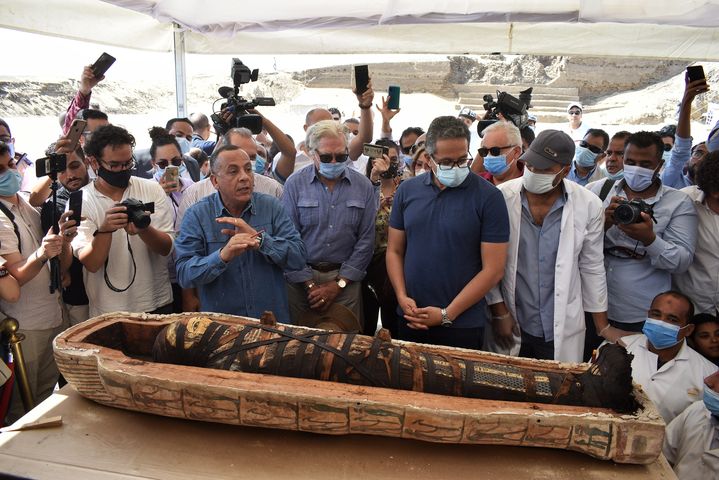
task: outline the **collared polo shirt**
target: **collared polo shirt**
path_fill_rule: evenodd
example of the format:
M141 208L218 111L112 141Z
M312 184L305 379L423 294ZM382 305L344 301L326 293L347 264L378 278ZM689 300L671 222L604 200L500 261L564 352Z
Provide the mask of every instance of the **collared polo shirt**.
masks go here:
M509 241L509 223L506 205L501 192L487 181L472 173L457 187L440 190L433 181L434 175L430 173L406 180L399 187L395 195L390 220L390 227L405 231L406 245L404 260L404 272L407 294L420 307L432 306L445 308L482 269L481 243L504 243ZM486 303L484 298L457 317L452 324L456 328L475 328L484 325L486 320L485 307Z

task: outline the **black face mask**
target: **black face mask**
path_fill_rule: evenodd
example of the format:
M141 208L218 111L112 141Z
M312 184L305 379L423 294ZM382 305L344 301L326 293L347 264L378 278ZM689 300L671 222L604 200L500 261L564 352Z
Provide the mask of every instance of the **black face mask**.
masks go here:
M100 165L98 170L97 175L110 185L114 187L124 189L128 187L131 175L131 170L129 169L116 172L108 170L101 165Z

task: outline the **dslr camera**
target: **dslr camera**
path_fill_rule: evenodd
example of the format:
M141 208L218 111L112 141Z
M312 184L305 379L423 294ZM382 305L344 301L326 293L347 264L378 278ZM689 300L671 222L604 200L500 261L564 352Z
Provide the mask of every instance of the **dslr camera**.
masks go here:
M627 200L623 200L619 200L619 204L613 212L613 219L616 224L625 225L639 223L643 221L640 213L647 213L654 220L652 205L648 204L641 199Z
M36 160L36 175L38 178L49 175L54 176L58 173L65 171L67 167L67 158L66 154L50 153L47 157Z
M503 92L497 91L497 100L490 94L483 95L483 107L486 112L485 119L479 121L477 128L478 134L481 136L484 129L499 119L499 114L512 123L520 129L525 128L528 124L528 115L527 110L531 107L532 87L520 92L519 98L513 96L507 92Z
M251 70L237 58L233 58L231 68L231 77L233 81L234 87L224 86L219 88L218 92L221 97L227 101L221 105L220 112L216 112L211 115L214 128L218 135L223 135L232 128L248 128L254 134L262 133L262 117L255 114L250 114L246 111L259 106L275 106L275 100L270 97L258 97L250 102L238 94L240 86L247 83L257 81L259 69ZM223 112L232 112L232 117L227 120L223 118Z
M133 198L129 198L117 205L121 206L125 206L127 210L128 220L134 224L138 229L145 229L150 225L151 219L150 215L146 212L154 213L155 209L154 202L145 203Z

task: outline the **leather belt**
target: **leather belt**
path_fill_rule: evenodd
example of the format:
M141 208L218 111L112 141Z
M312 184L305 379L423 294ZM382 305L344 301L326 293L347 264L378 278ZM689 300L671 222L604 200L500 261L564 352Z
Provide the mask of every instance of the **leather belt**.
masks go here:
M339 270L341 268L341 264L325 262L320 262L318 263L308 265L314 270L325 273L335 270Z

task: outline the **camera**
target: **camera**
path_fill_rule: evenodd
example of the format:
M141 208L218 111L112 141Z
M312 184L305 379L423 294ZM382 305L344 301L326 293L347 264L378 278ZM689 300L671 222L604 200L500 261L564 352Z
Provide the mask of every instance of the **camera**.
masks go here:
M528 124L528 116L527 109L531 108L532 87L520 92L519 99L506 92L497 91L497 101L490 93L483 96L484 105L483 103L484 110L488 112L483 120L478 121L477 132L481 136L484 129L499 120L499 114L512 123L520 129L525 128Z
M56 174L66 170L67 166L67 158L66 154L51 153L47 157L36 160L36 174L37 178L49 175L56 175Z
M227 101L221 105L220 112L216 112L211 115L214 128L218 135L223 135L232 128L248 128L254 134L262 133L262 117L255 114L250 114L246 111L259 106L275 106L275 100L270 97L258 97L250 102L238 94L240 86L247 83L257 81L258 75L258 69L251 70L237 58L233 58L231 68L231 77L233 81L234 87L223 86L218 89L219 95ZM222 116L223 111L228 111L233 113L232 117L226 121Z
M643 221L640 213L647 213L653 220L653 207L640 199L635 199L630 201L626 200L619 200L619 204L613 212L613 219L616 224L625 225L639 223Z
M137 228L142 229L147 228L150 224L151 220L150 216L147 212L154 213L155 210L154 206L154 202L145 203L133 198L129 198L117 205L121 206L125 206L127 210L126 212L128 216L128 221L132 222Z

